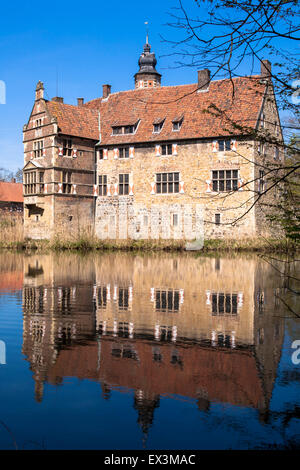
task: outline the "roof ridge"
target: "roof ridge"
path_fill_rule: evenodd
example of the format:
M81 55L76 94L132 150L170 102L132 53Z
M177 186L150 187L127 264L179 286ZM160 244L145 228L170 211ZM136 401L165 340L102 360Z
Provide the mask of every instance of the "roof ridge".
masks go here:
M138 89L134 88L129 90L122 90L111 93L110 94L109 96L116 96L116 95L124 93L129 93L141 91L156 91L154 92L168 88L173 88L186 87L197 86L197 83L192 83L188 84L170 85L163 86L152 88L148 88ZM241 79L258 78L260 77L259 73L258 75L250 75L234 77L230 78L226 78L211 80L210 83L215 83L215 82L235 80ZM88 101L82 105L84 106L84 107L89 104L99 100L103 101L103 97L99 97ZM108 98L105 98L105 102L108 101Z

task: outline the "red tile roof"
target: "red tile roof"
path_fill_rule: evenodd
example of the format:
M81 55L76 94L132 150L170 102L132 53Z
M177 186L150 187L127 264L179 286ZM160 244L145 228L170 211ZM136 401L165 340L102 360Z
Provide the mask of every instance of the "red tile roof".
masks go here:
M46 104L51 115L56 117L58 121L59 131L63 134L97 140L99 139L98 122L98 112L94 109L89 109L57 102L50 101Z
M0 182L0 201L3 202L14 202L23 203L24 198L23 197L23 187L22 183L2 182Z
M101 141L103 145L113 145L123 143L151 142L169 140L177 141L182 139L206 138L230 135L242 135L241 131L230 124L230 120L241 126L255 127L261 107L266 84L260 82L261 76L252 76L238 78L212 81L207 92L197 91L197 84L164 87L148 89L136 89L112 94L106 99L99 98L86 103L79 107L53 102L48 102L48 108L51 114L57 117L59 126L62 133L66 134L98 139L98 110L101 116ZM128 124L135 123L140 120L136 133L127 135L112 135L112 126L117 123ZM153 123L165 117L165 121L161 133L153 133ZM179 116L183 116L183 122L180 131L172 131L172 121L176 120ZM216 108L222 110L226 117L213 114Z

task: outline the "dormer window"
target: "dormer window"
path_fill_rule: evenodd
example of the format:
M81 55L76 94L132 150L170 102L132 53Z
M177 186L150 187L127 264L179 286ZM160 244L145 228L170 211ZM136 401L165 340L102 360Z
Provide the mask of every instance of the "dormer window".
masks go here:
M125 125L113 125L112 128L112 134L115 135L122 135L133 134L136 132L139 122L138 120L137 122L133 124L129 123Z
M160 118L156 119L153 123L153 133L160 133L162 129L164 124L165 118L161 119L162 118Z
M173 125L172 130L175 131L180 131L182 124L183 120L183 116L180 116L173 119L172 123Z

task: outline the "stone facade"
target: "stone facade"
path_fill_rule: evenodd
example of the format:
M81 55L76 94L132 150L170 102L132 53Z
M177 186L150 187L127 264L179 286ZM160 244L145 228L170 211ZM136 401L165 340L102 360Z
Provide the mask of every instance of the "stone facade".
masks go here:
M260 173L266 164L277 165L284 159L276 150L276 140L282 140L279 118L271 81L262 63L262 75L235 80L237 101L228 104L231 90L227 80L209 82L209 70L199 71L198 84L175 87L151 87L144 80L135 90L111 94L110 86L105 84L102 98L85 103L79 98L77 106L65 105L62 98L55 97L50 101L45 100L43 84L39 81L36 91L36 99L29 121L24 127L24 161L25 235L31 238L50 238L59 233L72 238L83 232L95 233L99 239L153 239L201 240L205 238L241 238L272 234L272 228L266 217L267 212L278 196L275 191L259 196L258 204L252 205L265 184L265 174ZM143 55L137 75L144 74L147 80L159 75L155 68L156 60L147 43L147 56ZM274 144L265 146L263 153L257 139L257 131L274 139ZM222 105L226 108L222 117L210 113L212 103L219 110ZM249 128L247 132L235 129L231 122L238 122ZM34 184L27 175L29 173L35 174ZM162 178L171 178L165 184ZM230 115L230 123L224 118Z

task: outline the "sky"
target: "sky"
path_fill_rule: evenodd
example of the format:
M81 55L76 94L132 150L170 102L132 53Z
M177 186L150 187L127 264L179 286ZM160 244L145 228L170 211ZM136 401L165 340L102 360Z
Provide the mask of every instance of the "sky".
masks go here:
M145 21L149 21L149 41L158 60L157 70L162 74L162 85L174 85L197 82L197 68L174 68L175 63L174 50L171 44L162 40L161 35L171 41L176 41L179 36L179 30L166 26L179 4L177 0L152 0L148 2L133 0L129 2L119 1L61 1L43 2L35 0L28 2L18 1L1 2L0 31L0 80L6 84L6 104L0 104L0 166L13 171L23 166L22 127L28 120L33 105L35 88L38 80L44 82L46 99L50 99L56 95L64 97L64 103L76 104L78 97L83 97L87 101L102 95L102 84L112 84L112 92L134 88L133 76L138 70L137 63L145 42Z

